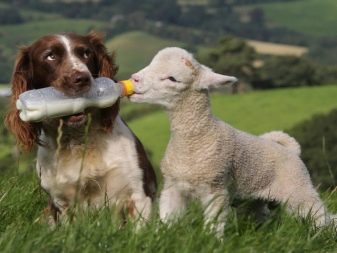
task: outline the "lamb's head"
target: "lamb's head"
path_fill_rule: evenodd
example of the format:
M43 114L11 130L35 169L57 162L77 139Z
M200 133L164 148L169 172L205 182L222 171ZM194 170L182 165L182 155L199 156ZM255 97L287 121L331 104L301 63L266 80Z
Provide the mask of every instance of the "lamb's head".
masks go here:
M234 77L228 76L215 73L209 68L197 62L192 55L183 49L175 47L169 47L158 52L148 66L131 76L136 88L136 93L130 97L130 100L134 102L144 102L163 105L168 108L174 105L178 99L182 96L182 94L191 90L200 91L214 87L218 87L225 84L231 84L238 80Z

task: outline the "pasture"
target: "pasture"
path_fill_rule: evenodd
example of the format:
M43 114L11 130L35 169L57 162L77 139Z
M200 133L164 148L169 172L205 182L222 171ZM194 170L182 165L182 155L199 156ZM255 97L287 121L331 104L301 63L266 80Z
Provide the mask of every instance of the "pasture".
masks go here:
M220 241L207 229L203 229L202 211L198 203L192 202L184 216L175 225L169 226L162 224L158 217L158 203L154 207L152 220L136 234L134 223L129 220L125 225L118 220L116 210L105 207L94 211L76 210L71 213L72 221L52 229L47 226L44 217L44 210L48 202L48 197L39 186L39 182L36 176L34 154L26 155L19 154L15 148L14 140L0 123L0 252L126 252L180 252L184 253L195 252L241 252L245 253L264 252L272 253L287 252L337 252L337 230L331 226L323 229L316 229L311 226L310 216L306 219L297 219L287 213L282 206L273 208L269 217L262 223L257 222L253 214L249 212L250 203L239 203L238 207L231 208L223 237ZM272 130L287 130L318 113L326 113L337 107L337 84L317 87L309 87L252 92L233 96L225 92L212 93L211 98L212 111L219 118L239 129L255 134L259 134ZM337 35L335 27L337 4L336 0L298 0L243 6L238 8L262 8L265 12L267 22L270 27L284 27L313 37ZM0 51L14 62L17 46L30 43L40 36L52 33L71 31L84 34L91 30L104 30L107 23L95 20L65 18L60 15L37 11L23 8L20 12L26 22L14 25L0 25ZM159 107L141 104L131 104L124 98L121 113L127 120L128 124L142 141L157 172L157 177L161 188L160 162L169 138L169 126L166 113ZM115 37L106 43L108 49L116 51L116 60L120 68L117 79L127 78L132 73L147 65L158 50L168 46L185 46L182 42L155 37L143 31L131 31ZM337 189L330 192L320 192L330 212L337 213ZM187 5L194 2L201 6L209 4L209 0L179 0L180 5ZM3 118L8 102L7 98L0 97L0 118ZM292 47L292 54L302 54L307 48ZM0 8L9 6L5 3L0 3ZM261 47L266 50L266 44L256 44ZM280 48L274 48L274 52L280 52Z
M117 63L120 67L117 75L119 79L120 78L128 78L130 74L135 72L144 67L149 63L154 55L161 49L165 47L172 46L183 46L183 43L173 40L163 39L159 37L151 35L141 31L134 31L130 32L124 33L106 42L106 45L109 51L116 51L116 59ZM142 46L140 51L139 44L143 45Z
M63 18L57 18L57 16L54 18L47 18L41 22L41 20L37 21L33 21L17 25L1 25L0 28L1 32L0 37L1 44L7 48L14 50L16 50L15 45L21 45L32 42L36 39L44 35L56 33L61 32L75 32L79 33L84 34L92 30L99 30L105 24L98 21L86 20L78 20ZM15 34L17 36L11 36L11 34Z
M332 28L336 26L337 21L337 17L335 14L337 10L337 1L333 0L297 0L295 1L278 2L250 5L249 8L258 7L263 9L266 15L267 21L270 26L286 27L291 30L317 37L322 36L336 36L337 32Z
M337 252L337 234L335 229L330 227L320 230L312 228L309 219L300 220L288 215L281 206L273 210L269 218L261 224L256 221L243 205L231 210L223 239L219 240L208 230L203 230L202 213L197 203L192 203L187 212L175 225L168 227L159 221L156 206L150 223L138 233L134 233L134 225L131 221L123 226L117 219L113 209L103 208L94 212L78 211L73 222L60 226L53 230L49 229L44 222L43 210L48 202L46 194L39 188L32 160L28 170L20 171L16 168L21 167L23 162L21 158L14 161L3 159L11 169L0 169L0 252L191 252ZM236 96L220 93L212 93L212 108L215 115L238 128L255 134L259 134L272 129L287 129L317 113L325 113L336 107L337 85L317 87L253 92ZM155 109L128 122L131 128L135 131L151 154L151 158L157 168L169 137L167 116L161 109ZM321 193L330 211L337 212L337 191ZM122 115L149 106L138 104L131 104L124 100ZM2 152L6 151L8 156L12 147L8 142L14 143L6 139L6 144L1 143Z

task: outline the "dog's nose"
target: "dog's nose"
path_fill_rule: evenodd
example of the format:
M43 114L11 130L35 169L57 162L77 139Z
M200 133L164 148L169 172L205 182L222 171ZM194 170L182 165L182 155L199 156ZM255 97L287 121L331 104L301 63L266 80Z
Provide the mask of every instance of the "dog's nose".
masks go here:
M83 87L89 86L90 84L90 75L88 73L82 72L77 72L73 75L72 82L72 83L80 88Z

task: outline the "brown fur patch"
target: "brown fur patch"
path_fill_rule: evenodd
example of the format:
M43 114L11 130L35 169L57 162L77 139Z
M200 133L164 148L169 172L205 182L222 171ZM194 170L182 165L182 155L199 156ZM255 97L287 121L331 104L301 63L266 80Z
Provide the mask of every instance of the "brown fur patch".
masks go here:
M184 63L185 65L193 70L194 68L193 64L192 63L192 62L185 58L183 58Z
M43 214L45 218L47 221L48 222L49 222L51 218L54 222L55 223L57 223L59 219L60 211L53 203L51 199L50 199L47 207L43 210Z

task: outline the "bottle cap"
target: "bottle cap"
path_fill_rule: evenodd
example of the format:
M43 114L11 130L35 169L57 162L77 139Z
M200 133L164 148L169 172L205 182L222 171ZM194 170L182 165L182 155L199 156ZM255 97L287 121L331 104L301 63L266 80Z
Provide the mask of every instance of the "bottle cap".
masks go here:
M127 80L123 80L118 82L121 83L123 88L123 96L129 96L133 94L134 92L134 86L133 82L129 79Z

